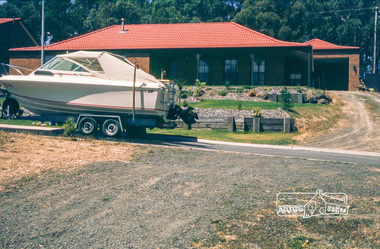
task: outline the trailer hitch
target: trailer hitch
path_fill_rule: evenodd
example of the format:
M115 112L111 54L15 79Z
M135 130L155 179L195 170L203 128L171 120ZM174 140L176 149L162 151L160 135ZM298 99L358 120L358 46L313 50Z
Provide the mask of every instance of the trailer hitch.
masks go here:
M179 117L187 124L192 124L196 123L196 120L194 119L198 119L198 115L193 110L195 109L192 107L188 107L187 109L183 110L180 106L176 105L170 109L168 114L167 118L173 120L177 119Z

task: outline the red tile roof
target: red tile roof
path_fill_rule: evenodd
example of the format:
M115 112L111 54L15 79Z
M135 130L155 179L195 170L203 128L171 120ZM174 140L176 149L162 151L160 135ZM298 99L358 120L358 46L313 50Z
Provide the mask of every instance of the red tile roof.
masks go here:
M12 18L0 18L0 24L7 23L8 22L12 22L13 20L17 21L22 19L20 18L14 18L16 19Z
M309 44L288 42L278 40L255 31L233 22L218 23L192 23L170 24L145 24L125 25L126 33L118 33L121 29L121 25L114 25L86 34L46 46L45 49L49 51L56 50L107 50L130 49L162 49L185 48L234 48L257 47L305 47ZM40 47L29 47L12 49L12 51L23 51L40 50Z
M305 44L313 46L313 50L343 50L356 49L360 49L360 47L342 46L336 45L316 38L309 41L305 42Z

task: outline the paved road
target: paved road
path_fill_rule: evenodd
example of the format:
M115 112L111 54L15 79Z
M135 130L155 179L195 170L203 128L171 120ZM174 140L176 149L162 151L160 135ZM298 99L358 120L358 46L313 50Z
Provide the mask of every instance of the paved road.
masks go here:
M314 148L295 146L262 145L256 144L234 143L198 139L190 137L185 137L169 136L149 134L147 140L137 140L132 142L156 145L187 148L206 150L244 153L260 155L285 157L327 161L365 164L370 165L380 165L380 153L339 150L330 149Z

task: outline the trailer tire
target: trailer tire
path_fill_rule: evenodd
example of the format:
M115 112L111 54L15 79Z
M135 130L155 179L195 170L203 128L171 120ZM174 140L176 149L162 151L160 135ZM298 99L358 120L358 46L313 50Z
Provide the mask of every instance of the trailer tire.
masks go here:
M12 115L16 115L20 109L20 107L18 101L12 98L8 98L3 102L2 106L2 110L5 115L7 115L7 110L9 105L9 113L12 117Z
M96 132L97 130L98 125L96 120L94 118L88 117L83 117L79 123L79 130L82 134L86 135L90 135Z
M118 136L121 130L121 129L120 125L118 121L113 119L108 119L103 123L102 130L104 134L110 137L114 137Z

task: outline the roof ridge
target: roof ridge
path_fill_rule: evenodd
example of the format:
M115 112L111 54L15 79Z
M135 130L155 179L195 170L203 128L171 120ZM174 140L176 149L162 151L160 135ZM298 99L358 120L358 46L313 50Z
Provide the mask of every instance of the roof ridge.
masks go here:
M50 48L59 45L69 42L94 34L101 32L105 30L110 29L119 25L113 25L97 30L84 34L74 37L61 41L45 46L46 48Z
M260 36L263 37L264 37L273 41L289 44L290 43L298 44L302 44L303 43L299 43L287 41L283 41L272 37L264 34L255 30L249 28L235 22L227 22L230 23L238 27L246 30L250 32Z
M304 44L308 44L314 47L312 48L318 50L325 49L360 49L360 47L350 46L342 45L338 45L318 38L314 38L308 41L304 42ZM319 46L330 46L330 48L317 48L315 47L319 47L315 44L312 43L316 43L316 42L322 45Z

